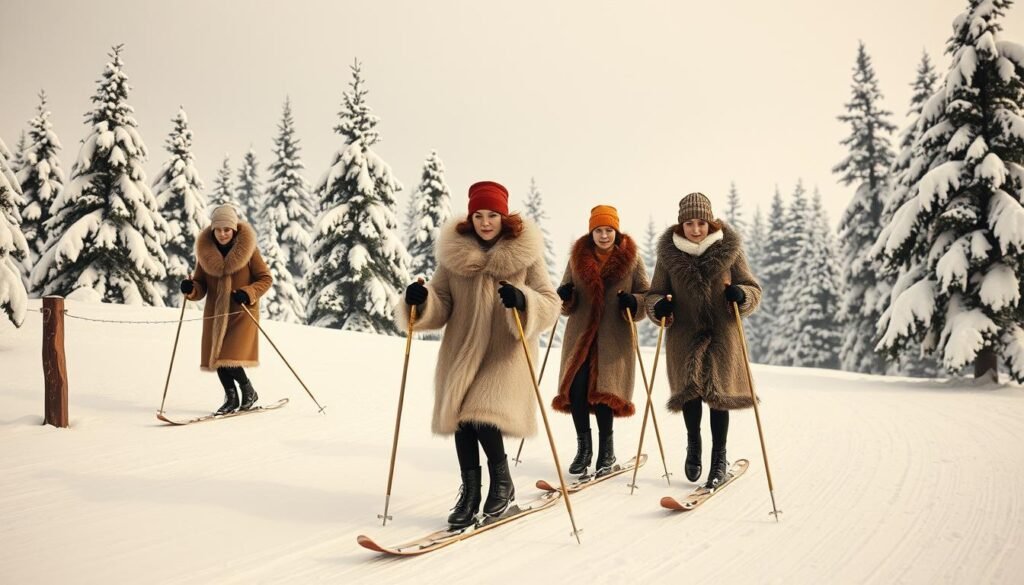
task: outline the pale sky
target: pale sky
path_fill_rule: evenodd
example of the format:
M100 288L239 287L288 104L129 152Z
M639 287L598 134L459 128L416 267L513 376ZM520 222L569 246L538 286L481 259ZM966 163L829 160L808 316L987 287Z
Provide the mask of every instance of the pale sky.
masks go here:
M521 209L531 176L543 193L556 250L564 260L570 241L585 233L590 208L598 203L618 206L624 230L640 239L651 215L659 228L675 222L678 199L690 191L704 191L721 213L730 182L735 180L749 220L757 204L765 211L777 184L788 197L798 178L821 191L834 225L855 189L840 185L830 168L846 154L840 143L849 129L836 120L849 96L858 39L865 42L894 122L902 127L918 62L925 49L942 75L950 63L944 51L953 18L968 5L965 0L924 0L669 2L304 1L112 1L0 0L0 77L3 81L0 135L11 149L34 113L40 88L48 92L55 128L64 145L62 161L68 172L87 130L83 121L111 46L123 42L126 71L133 89L129 99L150 152L149 180L167 155L163 145L179 104L185 107L192 125L197 166L209 189L226 152L235 170L251 144L256 148L264 183L283 102L290 95L309 180L315 184L343 140L332 131L355 57L363 61L370 105L381 119L382 142L375 146L403 184L399 212L418 183L424 158L435 148L445 162L457 212L465 211L467 185L485 179L503 182L512 192L511 208ZM1003 37L1024 43L1024 9L1016 5L1004 19Z

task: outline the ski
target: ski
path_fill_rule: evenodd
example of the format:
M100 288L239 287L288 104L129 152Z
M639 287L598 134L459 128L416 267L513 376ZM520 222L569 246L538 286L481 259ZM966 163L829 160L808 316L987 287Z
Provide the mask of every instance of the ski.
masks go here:
M560 492L547 492L522 507L514 504L500 516L492 518L486 517L469 527L455 530L448 529L440 530L417 539L393 546L383 546L367 535L358 535L356 540L359 545L367 549L390 555L407 556L419 555L433 551L461 541L496 527L548 508L556 504L561 496Z
M730 484L747 470L749 463L747 459L740 459L733 463L728 471L726 480L715 489L710 490L703 486L698 488L689 494L686 498L681 501L669 496L663 497L660 502L661 506L667 509L678 511L689 511L698 507Z
M287 404L289 400L288 398L283 398L271 404L255 406L249 410L241 411L236 411L223 415L211 414L184 420L175 420L167 417L161 411L156 414L157 419L175 426L181 426L206 421L223 419L250 414L279 409Z
M587 488L621 474L634 470L635 457L622 465L615 464L610 471L603 474L596 474L582 475L570 483L565 486L569 493L573 493ZM544 479L536 481L536 487L547 492L551 492L560 493L560 486L553 485ZM642 467L647 462L647 454L641 454L638 467Z

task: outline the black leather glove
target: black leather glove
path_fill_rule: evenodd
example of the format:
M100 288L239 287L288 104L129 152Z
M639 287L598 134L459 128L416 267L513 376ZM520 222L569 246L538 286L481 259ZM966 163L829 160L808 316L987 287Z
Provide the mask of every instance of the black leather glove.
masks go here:
M734 302L738 304L743 304L746 299L746 294L741 287L731 284L726 287L725 292L726 299L730 302Z
M673 303L664 297L656 303L653 308L654 315L658 319L667 318L671 316L673 311Z
M251 304L250 299L247 293L240 289L234 291L231 296L233 301L241 305L247 305Z
M624 311L628 309L635 316L638 306L637 300L634 295L624 292L618 292L618 303L620 311Z
M515 308L521 311L525 309L526 305L526 300L524 294L517 288L509 283L505 283L500 287L498 291L501 301L506 308Z
M183 294L190 294L194 290L195 286L192 280L185 279L181 281L180 285L180 289Z
M558 287L556 292L560 298L563 302L568 302L571 300L574 289L574 284L570 282Z
M407 305L417 306L422 304L427 300L428 294L428 290L424 285L419 282L414 282L407 287L405 295L405 301Z

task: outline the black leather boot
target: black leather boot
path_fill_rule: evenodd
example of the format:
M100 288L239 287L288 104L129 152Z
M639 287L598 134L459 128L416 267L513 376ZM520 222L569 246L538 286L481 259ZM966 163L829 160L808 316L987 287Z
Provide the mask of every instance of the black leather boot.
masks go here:
M596 466L598 476L603 472L607 473L616 462L616 457L614 452L613 439L613 432L606 435L599 435L599 443Z
M488 462L490 481L487 497L483 506L483 513L488 516L495 517L505 512L515 497L514 485L509 470L507 457L496 463Z
M728 469L728 463L726 459L726 449L724 448L713 448L711 455L711 462L707 482L704 486L708 489L714 489L726 481Z
M222 405L216 412L217 415L224 415L233 412L239 408L239 400L236 388L232 385L230 389L225 388L225 401Z
M241 385L241 403L238 409L244 411L251 409L256 401L258 400L258 395L252 385L251 381L248 381Z
M569 467L568 472L575 475L584 474L591 463L593 457L591 433L589 431L584 433L578 433L577 438L578 446L576 455Z
M688 433L687 450L684 466L685 474L688 480L696 482L700 477L702 472L702 445L701 436L698 431L697 433Z
M462 471L462 484L459 494L459 498L448 518L448 522L453 529L464 528L474 524L481 503L481 469L479 466L473 469Z

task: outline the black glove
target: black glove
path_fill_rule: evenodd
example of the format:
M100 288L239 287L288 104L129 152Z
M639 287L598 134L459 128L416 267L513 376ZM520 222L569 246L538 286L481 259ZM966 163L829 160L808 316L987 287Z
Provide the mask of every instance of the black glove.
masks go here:
M635 315L638 307L637 301L634 295L623 292L618 292L618 303L620 311L624 311L628 309L632 315Z
M233 301L241 305L247 305L251 304L250 299L247 293L240 289L234 291L231 296Z
M730 302L734 302L742 305L746 299L746 295L743 290L743 289L735 285L731 284L726 287L725 292L726 299Z
M191 294L195 287L193 281L187 279L181 281L180 285L180 289L183 294Z
M673 303L664 297L656 303L653 308L654 314L657 319L667 318L671 316L673 311Z
M574 283L569 282L558 287L556 292L560 298L563 302L568 302L571 300L574 289Z
M424 285L419 282L414 282L407 287L405 295L405 301L407 305L417 306L422 304L427 300L428 292Z
M500 287L498 291L501 301L506 308L515 308L521 311L525 309L526 301L524 294L517 288L509 283L505 283Z

